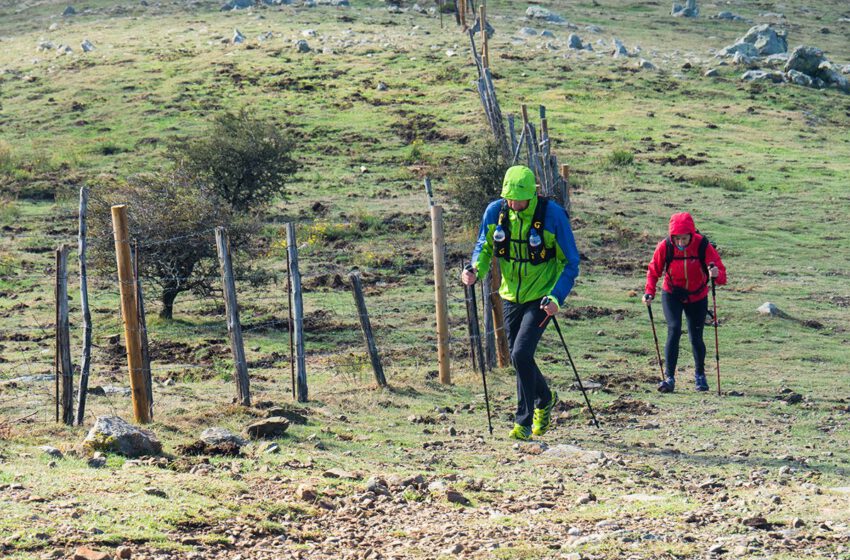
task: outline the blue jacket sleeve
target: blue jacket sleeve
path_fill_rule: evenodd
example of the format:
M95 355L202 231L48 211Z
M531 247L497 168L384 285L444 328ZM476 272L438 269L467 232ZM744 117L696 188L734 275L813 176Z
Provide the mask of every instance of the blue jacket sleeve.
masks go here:
M478 238L471 259L472 264L477 270L477 279L485 278L491 264L494 247L490 228L498 222L498 218L501 207L501 200L496 200L489 205L485 211L479 230Z
M559 306L562 306L565 299L572 289L579 274L579 263L580 257L566 212L558 206L558 211L547 212L547 219L550 214L553 218L552 228L553 226L557 248L566 260L564 267L552 291L552 295L557 299Z

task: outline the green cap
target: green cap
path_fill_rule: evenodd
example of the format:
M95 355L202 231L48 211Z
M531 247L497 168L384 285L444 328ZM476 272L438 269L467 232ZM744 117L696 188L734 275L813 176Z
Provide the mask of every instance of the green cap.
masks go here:
M536 181L533 173L528 167L519 165L508 168L504 178L501 194L502 198L514 200L530 200L536 196Z

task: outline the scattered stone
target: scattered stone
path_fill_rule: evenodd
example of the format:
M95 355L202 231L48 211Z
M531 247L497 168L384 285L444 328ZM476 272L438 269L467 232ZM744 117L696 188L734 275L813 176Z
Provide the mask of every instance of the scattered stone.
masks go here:
M756 516L747 518L742 521L742 524L746 526L758 529L768 530L772 528L772 524L767 521L764 517L760 516Z
M212 427L204 430L200 435L200 440L204 443L208 445L216 446L224 444L233 444L239 447L246 445L247 441L241 437L224 428L218 427Z
M371 477L366 483L366 490L372 492L377 495L382 495L389 496L390 494L387 483L382 478L376 477Z
M73 6L68 5L65 9L62 14L62 16L67 17L73 16L77 13Z
M68 55L73 53L73 49L69 46L68 45L60 44L57 48L56 50L58 54L63 55ZM128 389L128 393L129 395L129 391Z
M87 39L84 39L80 46L83 52L90 52L94 50L95 50L95 46Z
M734 21L746 21L744 18L729 11L721 11L716 16L712 16L712 19L716 19Z
M166 492L162 490L155 487L145 487L143 490L145 494L165 499L168 497Z
M714 555L719 555L723 554L728 551L727 550L724 546L724 545L719 543L712 546L708 549L709 554Z
M550 22L561 23L565 21L560 15L556 14L545 8L538 6L529 6L526 11L525 16L529 19L542 19Z
M107 461L106 457L100 452L96 452L87 462L87 465L91 468L101 468L105 466Z
M240 44L245 42L246 38L238 29L234 29L234 31L232 39L232 43L236 44Z
M119 560L128 560L132 558L133 550L128 546L120 546L116 549L115 558Z
M520 35L531 36L535 36L539 33L533 28L528 27L524 27L519 30Z
M45 454L49 456L54 458L61 459L64 457L61 451L57 448L50 446L41 446L39 449Z
M56 48L54 43L51 41L41 41L37 46L37 51L41 52L54 50Z
M688 0L685 6L675 3L674 2L671 11L671 15L675 17L698 17L699 11L696 0Z
M110 556L109 553L96 551L85 546L81 546L76 549L72 560L109 560Z
M261 43L265 41L273 39L274 35L271 31L267 31L257 36L257 41Z
M770 302L766 302L760 306L757 310L761 314L773 316L776 316L780 314L778 307L774 304Z
M739 53L750 58L755 58L759 56L758 50L751 44L746 42L739 42L726 47L719 51L717 55L719 57L732 57Z
M785 387L775 399L785 402L787 404L797 404L803 401L802 395L791 390L786 388Z
M97 417L96 421L83 442L84 447L93 451L106 451L118 453L130 457L135 457L143 455L158 455L162 450L162 445L151 431L133 426L119 417L114 416Z
M55 31L59 29L60 27L61 26L57 23L53 23L48 27L48 31Z
M805 527L805 523L802 519L798 518L794 518L791 522L791 524L790 524L792 528L800 528Z
M594 25L589 25L584 28L587 32L594 33L600 33L603 31L601 27Z
M282 436L286 431L290 424L289 420L283 417L271 417L260 420L249 425L246 429L249 436L253 439L258 439L272 437L272 438Z
M466 498L463 494L456 490L450 488L446 490L446 498L448 502L462 505L466 506L471 504L468 498Z
M220 11L231 11L250 8L254 6L254 0L231 0L220 7Z
M301 32L303 37L315 37L317 36L317 32L313 29L307 29Z
M637 64L637 67L644 70L655 70L656 66L652 63L649 61L645 59L640 59ZM603 334L604 336L604 331Z
M443 551L443 554L448 555L455 555L459 554L464 551L464 545L458 543Z
M587 504L591 502L596 502L597 500L596 496L591 492L583 495L579 497L576 501L576 505L583 505Z
M547 30L545 30L540 33L541 37L544 37L552 39L556 38L555 34L551 31Z
M339 468L334 468L326 470L322 475L327 478L343 479L348 480L361 480L363 476L353 473L349 472Z
M275 454L280 453L281 449L277 443L273 442L265 442L259 449L260 452L264 454Z
M812 87L813 83L813 79L808 75L802 72L795 70L789 70L786 74L789 82L798 85L806 87ZM774 313L770 313L771 315Z
M719 76L719 72L717 69L713 68L708 70L704 73L705 78L706 77L717 77Z
M568 36L567 40L567 44L568 48L577 50L583 48L583 44L581 39L578 35L573 33Z
M318 497L318 494L314 487L308 484L302 484L297 487L295 492L295 496L300 500L307 502L315 502Z
M613 47L613 51L612 53L614 57L625 57L629 56L628 51L621 40L615 37L612 39Z
M307 53L311 51L311 49L307 41L302 39L303 40L298 40L295 45L297 51L301 53Z

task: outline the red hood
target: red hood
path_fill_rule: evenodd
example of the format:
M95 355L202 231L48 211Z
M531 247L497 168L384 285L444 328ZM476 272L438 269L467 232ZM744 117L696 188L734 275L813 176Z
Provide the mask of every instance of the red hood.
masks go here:
M671 216L669 224L669 233L671 236L676 235L695 234L696 230L694 221L691 215L685 211L681 213L678 213Z

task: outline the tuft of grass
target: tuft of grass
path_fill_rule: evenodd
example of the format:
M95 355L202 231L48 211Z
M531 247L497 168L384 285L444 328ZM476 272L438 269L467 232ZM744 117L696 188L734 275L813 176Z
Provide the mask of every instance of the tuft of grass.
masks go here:
M746 188L736 180L718 175L701 175L691 179L692 183L697 186L707 188L719 188L723 190L734 192L743 192Z
M634 153L629 150L620 148L616 148L606 156L607 164L611 167L626 167L632 165L634 162Z

